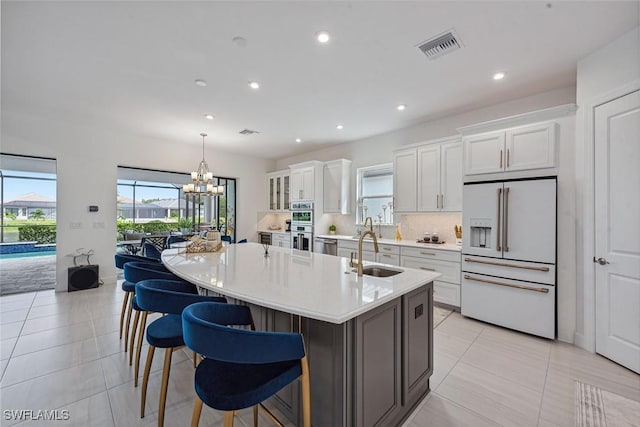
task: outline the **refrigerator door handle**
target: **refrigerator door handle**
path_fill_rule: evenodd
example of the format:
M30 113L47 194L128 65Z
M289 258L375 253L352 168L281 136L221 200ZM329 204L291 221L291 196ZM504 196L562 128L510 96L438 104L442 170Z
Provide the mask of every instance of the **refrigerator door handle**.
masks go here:
M502 188L498 188L497 191L497 218L496 237L497 235L496 242L496 250L500 252L502 251L501 244L500 228L501 226L501 204Z
M548 293L550 289L544 288L536 288L524 286L505 283L492 280L484 279L479 278L470 276L465 274L464 277L465 279L490 284L501 286L514 288L531 291L543 293Z
M550 271L549 267L532 266L526 265L517 265L511 264L504 262L494 262L483 260L476 259L465 257L464 261L472 263L477 263L491 265L507 267L523 269L538 271L546 272Z
M509 192L509 187L505 187L504 192L504 210L505 208L504 215L504 242L503 247L504 245L504 251L507 252L509 251L508 240L508 226Z

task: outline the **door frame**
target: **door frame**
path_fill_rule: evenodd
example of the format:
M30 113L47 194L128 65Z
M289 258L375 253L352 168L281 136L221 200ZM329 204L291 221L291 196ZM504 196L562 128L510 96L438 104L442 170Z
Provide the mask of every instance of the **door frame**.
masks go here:
M595 140L595 109L599 106L636 91L640 89L640 78L634 80L605 93L595 97L585 104L583 112L584 116L583 128L584 142L584 157L582 158L584 175L582 213L583 224L582 233L579 229L577 235L582 241L582 251L577 254L582 258L577 260L576 268L582 272L583 292L583 332L574 332L574 344L591 352L596 352L596 312L595 289L595 264L591 261L595 254Z

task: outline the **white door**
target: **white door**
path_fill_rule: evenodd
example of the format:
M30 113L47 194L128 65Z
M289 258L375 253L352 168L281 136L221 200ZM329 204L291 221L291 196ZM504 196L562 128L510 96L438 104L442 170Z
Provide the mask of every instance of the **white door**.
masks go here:
M464 207L463 214L463 253L467 254L501 258L503 254L502 249L502 233L503 197L503 182L495 183L471 184L464 185L463 192Z
M290 175L290 195L291 201L299 201L303 199L302 190L303 192L303 175L300 169L291 170Z
M595 111L594 135L595 139L595 261L601 261L595 263L596 293L596 351L640 374L640 169L640 90L597 107Z
M463 174L462 167L462 145L460 141L456 142L443 144L441 147L441 177L440 181L441 195L440 206L442 211L453 212L458 212L462 211L462 192L463 182L462 178Z
M550 168L555 166L555 155L556 123L543 123L520 127L508 130L506 133L506 147L505 170L510 171L546 168Z
M471 136L463 138L464 154L464 174L469 175L489 173L502 172L504 169L504 153L505 133L501 131Z
M431 145L422 147L417 150L418 171L418 179L417 183L418 193L418 210L428 212L438 211L440 207L440 149L439 145Z
M507 259L554 264L556 263L556 179L541 179L537 180L513 181L504 183L503 198L504 209L503 216L503 257Z
M394 152L393 169L394 212L416 212L416 196L417 186L416 169L417 165L416 156L416 149Z

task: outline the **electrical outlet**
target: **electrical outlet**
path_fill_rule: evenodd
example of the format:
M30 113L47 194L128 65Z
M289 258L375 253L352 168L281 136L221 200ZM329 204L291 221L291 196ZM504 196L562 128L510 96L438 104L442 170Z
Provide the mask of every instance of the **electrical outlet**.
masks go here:
M105 227L105 226L104 222L93 222L93 228L96 229L104 229Z
M70 224L70 228L73 229L82 229L82 222L71 222Z
M416 306L414 310L414 318L416 319L424 314L424 309L423 304L419 304L421 305Z

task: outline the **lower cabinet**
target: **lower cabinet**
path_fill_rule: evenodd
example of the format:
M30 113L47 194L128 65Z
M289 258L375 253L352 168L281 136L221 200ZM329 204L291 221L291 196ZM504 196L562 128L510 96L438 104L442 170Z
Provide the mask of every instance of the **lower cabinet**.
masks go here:
M272 236L271 245L273 246L286 248L290 248L291 246L291 238L289 234L273 233L272 232Z
M433 287L431 282L421 287L344 323L336 324L310 319L250 304L257 330L288 332L301 332L304 338L310 369L312 426L347 426L351 427L400 426L429 390L429 378L433 371L433 325L432 307ZM285 387L267 401L267 406L276 407L293 425L302 425L300 384L296 381ZM230 303L244 303L230 299Z
M447 251L432 249L426 250L406 247L401 249L401 266L437 272L443 274L440 278L434 282L434 294L433 298L435 302L446 304L455 307L460 307L460 276L461 272L460 253L453 251Z

